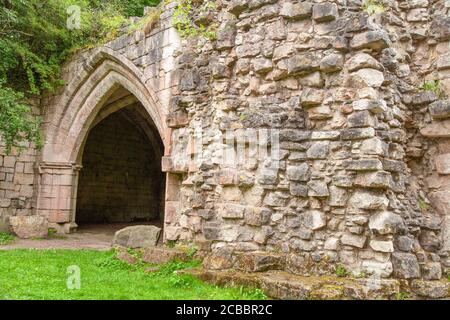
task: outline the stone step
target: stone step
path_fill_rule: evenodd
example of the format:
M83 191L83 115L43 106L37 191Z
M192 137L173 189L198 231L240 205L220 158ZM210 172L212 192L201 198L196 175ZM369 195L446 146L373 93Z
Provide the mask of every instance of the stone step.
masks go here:
M142 260L147 263L162 264L170 262L175 260L182 261L189 261L191 258L186 250L179 249L175 248L159 247L150 247L142 249L143 253Z
M413 280L409 282L390 279L368 278L351 278L332 276L310 276L310 277L294 275L284 271L271 271L255 273L232 271L222 271L198 269L184 270L183 273L192 275L204 281L221 286L241 286L259 288L269 297L273 299L304 300L364 300L387 299L397 299L401 296L405 296L409 299L446 299L450 297L450 284L449 280L433 281Z

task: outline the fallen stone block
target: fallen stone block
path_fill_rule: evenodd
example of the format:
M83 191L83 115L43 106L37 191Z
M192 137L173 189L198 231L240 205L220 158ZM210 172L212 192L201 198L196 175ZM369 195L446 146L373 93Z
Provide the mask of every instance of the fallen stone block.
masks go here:
M12 231L20 238L24 239L35 238L46 238L48 235L48 222L46 218L42 216L17 216L13 217L10 217L9 220Z
M127 227L117 231L114 236L112 243L113 246L116 245L124 247L133 248L143 248L147 247L156 246L160 235L161 229L155 226L145 225L139 226L133 226Z

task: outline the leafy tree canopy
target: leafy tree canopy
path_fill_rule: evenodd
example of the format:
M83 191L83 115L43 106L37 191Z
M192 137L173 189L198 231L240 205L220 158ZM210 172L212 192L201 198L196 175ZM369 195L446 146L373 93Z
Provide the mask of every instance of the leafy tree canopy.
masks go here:
M14 147L21 147L25 141L30 141L40 145L39 124L39 118L32 115L29 99L37 97L45 90L53 91L62 84L60 77L60 66L68 57L80 48L94 46L114 38L130 16L143 16L143 7L156 5L160 0L0 0L0 140L6 143L8 153ZM69 17L68 8L75 5L81 9L80 29L67 29L67 21Z

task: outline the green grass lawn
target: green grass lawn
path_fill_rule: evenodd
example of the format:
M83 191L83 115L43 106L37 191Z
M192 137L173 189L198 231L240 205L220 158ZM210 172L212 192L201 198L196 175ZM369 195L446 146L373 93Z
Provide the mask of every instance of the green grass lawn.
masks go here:
M249 290L241 288L220 288L203 282L191 276L176 274L176 270L192 267L199 264L194 261L185 263L179 262L173 262L162 266L159 271L151 273L144 272L146 266L141 263L135 266L131 266L115 258L114 251L105 252L89 250L0 250L0 299L144 299L264 299L264 295L258 290ZM71 275L66 268L73 265L78 266L80 271L80 289L68 289L67 280Z

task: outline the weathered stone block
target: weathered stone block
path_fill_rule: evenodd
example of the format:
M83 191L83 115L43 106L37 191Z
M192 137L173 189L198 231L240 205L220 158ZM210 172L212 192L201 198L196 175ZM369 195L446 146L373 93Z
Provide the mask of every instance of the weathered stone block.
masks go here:
M348 193L345 189L334 186L330 186L329 190L330 196L329 201L329 205L333 207L342 207L346 205L348 197Z
M140 226L132 226L121 229L116 232L112 241L112 244L124 247L133 248L143 248L147 247L156 246L160 235L161 229L155 226L145 225Z
M19 238L27 239L34 238L46 238L48 235L48 222L46 218L42 216L38 216L14 216L9 218L11 229Z
M338 16L338 8L336 4L334 3L327 2L323 3L319 3L314 5L313 10L313 19L317 22L325 22L335 20Z
M309 166L307 163L303 163L297 166L288 166L287 169L287 176L289 180L294 181L301 181L305 182L309 180L310 176L310 173Z
M339 238L332 237L325 239L324 248L326 250L330 250L335 251L339 249L339 246L340 242Z
M419 278L421 274L419 265L416 257L414 254L406 253L394 252L391 256L393 266L394 270L394 276L404 279L408 279Z
M371 240L369 243L370 247L375 251L389 253L394 252L393 242L391 241L387 241Z
M264 202L265 205L276 207L282 207L286 205L289 199L290 196L291 195L283 192L271 192L265 197Z
M436 65L438 70L450 69L450 54L448 53L440 56L439 55Z
M167 123L168 127L173 128L177 128L185 126L189 124L189 119L187 113L184 111L176 111L178 112L173 112L168 115L167 118Z
M445 119L447 120L438 121L434 121L430 124L427 125L420 130L420 132L423 136L431 138L450 138L450 119Z
M429 30L433 30L434 31L429 34L438 41L444 41L450 39L450 17L442 16L438 16L433 19L431 24L429 28Z
M235 266L238 270L242 270L246 272L261 272L271 270L280 270L284 269L285 263L285 257L279 254L267 252L245 252L237 254Z
M314 143L313 143L307 151L306 154L309 160L310 159L326 159L329 153L330 147L330 143L327 141L319 141Z
M244 44L236 47L236 55L240 58L254 57L258 55L260 52L260 46L251 44Z
M402 218L398 215L389 211L382 211L384 212L377 213L371 216L369 220L369 229L374 233L382 235L393 234L400 230L404 228L404 223Z
M362 269L368 273L375 276L379 276L383 278L387 278L391 275L393 271L393 267L391 262L382 262L371 260L366 260L362 262Z
M286 18L291 19L304 19L310 17L312 14L312 4L309 2L291 3L293 2L285 2L282 7L280 11L280 15Z
M276 184L278 175L278 171L273 169L265 168L264 169L263 168L258 176L258 182L261 184L265 185Z
M146 247L143 253L142 260L147 263L158 264L164 264L175 260L180 261L187 261L190 259L186 251L184 250L174 248L158 247L152 246L154 247Z
M316 210L310 210L302 214L303 222L305 226L306 227L312 230L318 230L326 226L326 216L324 212Z
M286 60L287 73L290 75L309 73L319 70L320 66L319 67L319 62L314 54L307 52L309 53L298 54Z
M317 89L311 88L305 88L302 92L300 99L300 104L303 106L308 107L320 105L323 101L325 96L325 94L324 90Z
M422 297L433 299L449 298L448 297L450 289L450 282L446 279L439 281L435 281L413 280L411 282L410 287L414 293Z
M225 168L227 169L222 169L219 173L219 182L221 185L228 186L236 185L238 181L237 174L236 170L235 169Z
M380 50L388 47L392 44L387 33L383 30L379 30L375 31L369 31L362 33L356 34L352 39L350 43L351 48L356 50L361 49L367 48L375 50Z
M308 115L309 119L314 120L325 120L333 117L333 113L331 109L328 105L320 105L322 106L313 107L308 109Z
M436 160L436 169L439 174L447 175L450 174L450 153L445 153L447 154L442 154L437 156L435 162Z
M377 114L385 112L387 110L387 106L385 101L380 99L361 99L353 102L352 105L354 111L360 111L367 110L371 112L372 113Z
M233 48L235 45L236 27L234 23L228 23L219 29L217 33L216 48L219 50L225 50Z
M342 70L344 62L343 61L343 56L340 54L332 54L325 56L320 62L320 70L324 72L329 73L336 72Z
M414 106L420 106L424 105L429 104L437 100L437 97L435 93L431 91L423 91L413 95L411 98L410 104Z
M221 205L221 208L219 212L220 216L224 219L242 219L244 216L245 206L237 204L231 203L225 203Z
M450 100L446 100L444 101L437 101L431 104L429 108L430 113L433 118L436 119L440 119L449 118L450 116Z
M381 161L377 159L363 159L359 160L349 160L344 163L346 167L348 170L361 171L376 171L380 170L384 167L383 166Z
M414 246L414 239L410 238L412 237L404 236L398 236L396 239L396 246L398 249L399 250L407 252L412 251Z
M421 266L421 268L423 279L428 280L440 280L442 277L442 268L440 263L438 262L428 262Z
M357 53L356 55L352 57L346 62L346 66L349 71L351 72L356 71L360 69L366 68L370 68L380 70L382 70L382 65L374 58L370 55L366 53Z
M206 240L219 240L220 238L220 223L216 222L207 222L205 223L204 223L202 228L202 232Z
M299 83L303 86L310 87L314 87L319 88L323 87L325 83L325 79L322 77L322 73L318 71L317 71L304 75L303 75L298 79Z
M260 226L265 224L269 222L272 212L271 210L267 208L255 207L246 207L245 212L245 220L246 224L254 226Z
M348 123L348 127L353 128L368 127L372 127L374 124L374 120L369 111L365 110L366 111L360 111L352 113L347 119Z
M271 59L263 58L257 58L252 61L254 71L259 74L264 74L268 72L273 68Z
M367 238L366 236L361 236L353 234L347 233L345 233L341 238L340 240L343 245L347 245L359 248L364 248Z
M214 251L207 255L204 260L203 263L203 267L206 269L212 270L216 270L231 269L234 265L236 258L236 256L231 251L227 250L214 250Z
M424 249L428 251L433 252L437 251L440 247L441 242L440 241L435 232L430 230L422 230L419 236L419 241L421 245Z
M387 189L391 186L392 178L390 173L385 171L377 171L379 172L374 172L359 174L354 181L355 185L363 187L372 188L378 188Z
M360 149L363 154L370 155L379 155L381 156L387 153L387 145L380 138L376 137L373 138L364 140L361 145Z
M291 195L296 196L303 197L307 197L308 195L308 188L306 185L298 183L292 182L290 184L290 191Z
M358 128L343 130L341 134L342 139L345 140L357 140L371 138L375 136L375 132L374 128L370 127L366 127L368 128Z
M350 85L356 88L362 88L369 87L378 88L382 85L384 81L384 77L383 72L379 71L379 70L367 68L363 68L351 74L349 80Z
M371 210L380 209L386 208L389 202L386 196L382 193L377 193L368 191L360 190L356 190L349 200L349 205L355 208Z
M318 180L312 180L307 183L308 189L308 196L315 197L328 197L329 193L327 185L324 181Z

